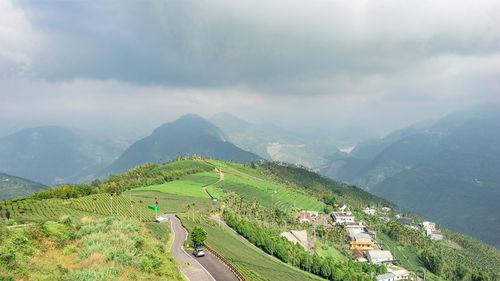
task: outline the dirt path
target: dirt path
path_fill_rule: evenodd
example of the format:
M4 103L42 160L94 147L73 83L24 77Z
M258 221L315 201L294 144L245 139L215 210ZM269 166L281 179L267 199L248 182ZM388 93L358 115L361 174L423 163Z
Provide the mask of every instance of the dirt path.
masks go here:
M215 169L218 174L219 172L220 177L218 181L212 184L207 185L202 187L203 191L212 199L215 198L207 191L207 187L213 185L214 185L224 180L224 173L222 173L222 171L217 169L216 167Z

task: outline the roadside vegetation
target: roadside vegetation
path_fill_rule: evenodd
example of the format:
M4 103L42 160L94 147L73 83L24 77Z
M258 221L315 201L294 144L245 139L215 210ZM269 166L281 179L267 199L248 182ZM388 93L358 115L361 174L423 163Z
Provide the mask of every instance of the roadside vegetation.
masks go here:
M16 279L45 280L145 280L149 279L162 280L183 280L173 256L166 249L166 245L160 239L154 238L150 231L142 224L132 220L123 220L113 217L98 220L87 218L74 222L72 217L63 217L59 222L49 221L25 227L8 229L4 222L0 222L0 271L2 280Z

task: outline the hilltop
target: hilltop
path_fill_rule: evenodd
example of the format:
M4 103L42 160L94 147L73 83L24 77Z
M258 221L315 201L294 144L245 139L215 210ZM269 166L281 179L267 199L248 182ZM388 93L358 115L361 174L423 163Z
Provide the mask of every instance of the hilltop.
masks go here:
M133 167L146 163L151 163L166 162L176 158L182 155L191 155L195 154L227 160L238 161L256 161L262 158L252 153L246 151L225 140L223 135L220 129L198 115L184 115L175 121L164 124L154 130L151 135L134 143L115 161L105 170L110 173L121 173Z

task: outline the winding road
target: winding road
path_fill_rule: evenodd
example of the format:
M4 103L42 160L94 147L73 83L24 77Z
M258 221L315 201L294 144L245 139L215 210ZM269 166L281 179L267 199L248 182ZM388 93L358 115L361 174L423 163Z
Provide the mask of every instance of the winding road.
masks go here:
M171 224L171 228L174 236L174 240L170 248L172 251L179 264L180 269L187 279L191 281L238 281L238 278L216 257L209 252L205 251L206 257L195 258L192 254L185 251L183 245L188 236L187 232L182 225L179 219L173 214L168 214Z

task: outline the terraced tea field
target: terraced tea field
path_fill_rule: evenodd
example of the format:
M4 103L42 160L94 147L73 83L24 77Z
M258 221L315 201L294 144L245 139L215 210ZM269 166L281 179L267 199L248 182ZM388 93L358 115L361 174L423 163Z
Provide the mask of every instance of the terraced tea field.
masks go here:
M275 206L282 209L296 208L309 210L322 211L325 205L321 202L312 197L308 196L275 183L270 179L254 170L240 163L232 163L213 160L208 160L208 162L221 169L225 176L225 180L215 184L215 186L225 190L230 190L249 200L253 200L254 198L267 207Z

